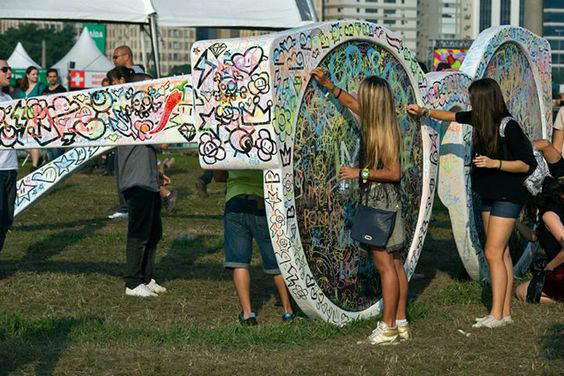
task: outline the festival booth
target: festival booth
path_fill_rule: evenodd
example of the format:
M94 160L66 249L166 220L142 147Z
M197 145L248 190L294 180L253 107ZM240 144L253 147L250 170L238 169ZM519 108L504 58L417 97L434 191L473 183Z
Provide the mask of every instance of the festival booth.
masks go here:
M24 77L26 69L31 66L37 67L39 71L39 81L47 85L46 76L46 69L43 68L32 59L24 48L20 41L18 42L14 50L10 56L7 60L8 64L12 69L13 73L11 81L11 86L16 86L16 80Z
M66 55L58 62L51 67L58 70L61 82L71 90L91 88L101 86L101 82L106 75L106 73L114 67L113 63L101 52L92 38L87 28L85 27L76 43Z
M312 69L325 67L336 85L354 94L364 76L375 75L386 78L391 85L402 135L401 158L401 206L406 232L406 272L410 278L417 264L428 229L436 188L449 209L457 248L471 277L483 280L483 252L478 234L480 226L473 216L468 157L472 138L470 128L407 116L406 106L412 102L438 109L468 109L468 86L473 79L490 76L500 82L510 109L530 138L545 138L550 135L550 50L547 41L522 28L505 26L488 29L481 33L468 52L460 71L424 74L412 52L404 46L398 35L381 26L361 21L338 21L315 24L259 37L196 42L192 48L193 74L3 103L0 108L4 115L0 143L5 148L75 147L69 152L18 181L17 214L26 208L85 162L108 148L119 145L197 142L201 167L208 169L258 169L263 171L266 210L272 242L281 272L295 301L307 315L338 325L378 314L382 306L379 278L368 255L350 236L351 221L357 205L358 184L343 186L337 180L339 165L358 165L360 149L360 129L356 118L311 78Z

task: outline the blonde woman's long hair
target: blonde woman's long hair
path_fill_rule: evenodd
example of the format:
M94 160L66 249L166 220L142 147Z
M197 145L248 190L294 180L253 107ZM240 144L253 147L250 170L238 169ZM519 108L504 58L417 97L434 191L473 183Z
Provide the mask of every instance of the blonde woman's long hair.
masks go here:
M358 97L359 101L362 127L364 159L363 157L363 167L372 168L377 168L390 167L399 161L400 145L400 131L395 109L393 97L388 82L381 78L375 76L371 76L364 79L360 85Z

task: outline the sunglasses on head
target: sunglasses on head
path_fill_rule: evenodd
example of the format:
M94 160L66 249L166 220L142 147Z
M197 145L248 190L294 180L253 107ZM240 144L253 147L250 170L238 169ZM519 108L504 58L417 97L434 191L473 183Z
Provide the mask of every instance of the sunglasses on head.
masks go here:
M4 66L1 68L0 69L3 73L7 73L8 71L12 71L11 67L8 66Z

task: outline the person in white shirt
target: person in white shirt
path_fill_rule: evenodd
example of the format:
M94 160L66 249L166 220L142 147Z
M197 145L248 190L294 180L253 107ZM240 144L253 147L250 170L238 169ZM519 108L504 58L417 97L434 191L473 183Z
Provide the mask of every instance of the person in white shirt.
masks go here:
M13 223L14 211L14 207L16 196L16 187L18 163L16 150L2 150L0 153L0 251L2 250L7 233ZM12 73L12 71L5 59L0 58L0 102L8 101L12 99L9 95L3 93L2 89L9 86Z

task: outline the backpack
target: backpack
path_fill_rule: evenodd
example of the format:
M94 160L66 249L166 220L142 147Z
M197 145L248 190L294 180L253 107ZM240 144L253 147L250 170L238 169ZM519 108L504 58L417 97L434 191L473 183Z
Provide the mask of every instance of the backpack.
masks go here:
M542 184L545 178L550 175L548 168L548 165L542 153L531 144L532 149L536 164L535 169L528 175L523 184L532 195L535 196L541 192L542 188ZM505 133L505 129L509 121L512 120L518 122L513 118L509 116L503 118L500 124L499 132L503 142L503 153L506 158L509 154L507 148L507 146L504 141Z

